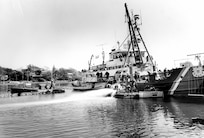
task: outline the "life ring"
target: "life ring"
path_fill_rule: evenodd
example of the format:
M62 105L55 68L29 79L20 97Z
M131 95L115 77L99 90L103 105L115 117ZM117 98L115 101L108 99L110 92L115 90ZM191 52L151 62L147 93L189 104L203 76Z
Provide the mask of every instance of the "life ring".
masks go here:
M202 67L194 67L192 71L192 75L195 77L200 77L204 76L204 72Z

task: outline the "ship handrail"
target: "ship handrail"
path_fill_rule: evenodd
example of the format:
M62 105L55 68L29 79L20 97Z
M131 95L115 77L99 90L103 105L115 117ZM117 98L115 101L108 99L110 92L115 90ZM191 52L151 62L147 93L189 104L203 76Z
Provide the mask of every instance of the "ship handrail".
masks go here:
M185 89L186 88L176 90L177 92L180 91L189 91L190 89L190 91L194 90L198 90L198 88L194 87L196 88L190 88L189 90ZM189 94L191 94L190 92Z
M193 96L198 97L196 96L204 97L204 94L188 94L188 96Z

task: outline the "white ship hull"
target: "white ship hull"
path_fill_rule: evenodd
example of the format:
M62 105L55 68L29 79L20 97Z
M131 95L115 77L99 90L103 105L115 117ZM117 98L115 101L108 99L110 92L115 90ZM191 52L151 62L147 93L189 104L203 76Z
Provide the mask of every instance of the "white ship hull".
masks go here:
M147 91L143 90L145 91L133 92L119 92L121 91L115 92L117 93L113 96L117 98L131 99L146 98L163 98L163 92L161 91Z

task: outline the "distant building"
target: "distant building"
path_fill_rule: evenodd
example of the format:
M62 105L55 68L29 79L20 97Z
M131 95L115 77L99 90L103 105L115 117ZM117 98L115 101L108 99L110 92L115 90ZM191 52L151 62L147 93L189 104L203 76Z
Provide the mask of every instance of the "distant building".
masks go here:
M8 80L8 75L0 75L0 79L1 81L5 81Z

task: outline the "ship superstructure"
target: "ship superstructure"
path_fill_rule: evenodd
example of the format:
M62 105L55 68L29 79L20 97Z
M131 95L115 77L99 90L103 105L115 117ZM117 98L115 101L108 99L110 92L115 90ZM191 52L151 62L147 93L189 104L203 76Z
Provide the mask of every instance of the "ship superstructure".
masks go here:
M129 71L129 66L132 66L133 72L136 73L141 76L145 76L149 74L152 74L155 70L155 66L153 62L153 58L150 55L148 51L141 35L138 21L139 19L139 15L135 15L130 18L129 12L128 12L126 7L126 13L127 23L129 28L129 32L128 36L122 44L119 44L117 49L112 49L110 53L109 54L109 60L98 65L92 66L90 68L93 72L100 73L104 75L107 74L112 77L116 76L118 74L124 73L128 73Z

